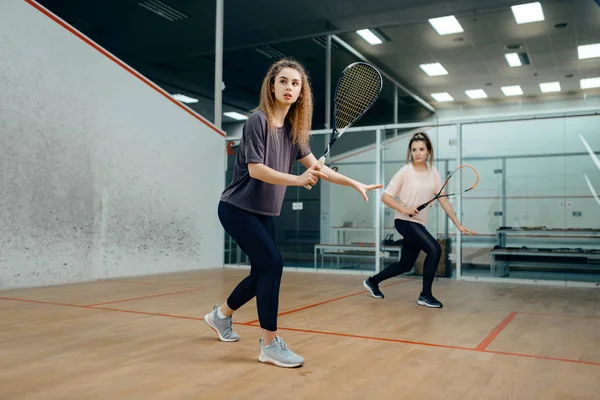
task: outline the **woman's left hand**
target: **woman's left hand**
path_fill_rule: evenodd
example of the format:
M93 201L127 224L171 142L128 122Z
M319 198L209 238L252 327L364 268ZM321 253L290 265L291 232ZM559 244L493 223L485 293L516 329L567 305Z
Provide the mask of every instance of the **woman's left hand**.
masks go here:
M365 201L368 201L368 198L366 192L372 190L380 188L383 188L383 184L374 185L367 185L360 183L358 183L355 187L356 190L361 194Z
M463 233L464 234L476 235L477 234L476 232L464 227L465 226L459 225L457 227L459 231Z

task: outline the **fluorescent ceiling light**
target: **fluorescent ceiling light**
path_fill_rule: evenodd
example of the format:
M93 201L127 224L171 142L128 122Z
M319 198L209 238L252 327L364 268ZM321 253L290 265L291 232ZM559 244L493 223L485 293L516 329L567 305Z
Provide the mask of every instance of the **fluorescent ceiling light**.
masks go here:
M236 120L247 120L248 117L240 113L236 112L225 112L224 115L230 118L232 118Z
M502 87L501 89L503 92L505 96L512 96L521 95L524 93L519 85L514 85L516 86L510 86Z
M517 53L507 53L509 54L505 54L505 57L510 67L517 67L522 65L520 58Z
M540 89L543 93L557 92L561 92L561 87L559 82L549 82L547 83L539 83Z
M580 82L581 89L585 89L596 88L600 87L600 77L597 77L593 78L581 79Z
M462 27L456 18L453 15L449 16L429 19L429 22L438 33L440 35L445 35L463 32L464 31Z
M474 89L470 90L466 90L465 92L469 98L474 99L479 99L486 98L488 97L485 91L481 89Z
M199 100L182 94L173 94L172 97L177 100L184 103L197 103L198 101Z
M538 2L529 3L513 6L511 8L515 18L517 24L521 24L540 21L544 21L544 16L541 4Z
M447 102L454 101L454 99L449 93L445 92L441 93L435 93L431 94L431 97L435 99L436 101L441 102Z
M595 44L585 45L578 46L578 55L579 59L584 59L595 58L600 57L600 43Z
M420 67L425 73L430 76L434 76L447 75L448 73L446 69L439 63L432 63L428 64L421 64Z
M368 29L364 29L360 30L357 30L356 33L358 34L371 45L377 45L383 43L381 39L372 31Z

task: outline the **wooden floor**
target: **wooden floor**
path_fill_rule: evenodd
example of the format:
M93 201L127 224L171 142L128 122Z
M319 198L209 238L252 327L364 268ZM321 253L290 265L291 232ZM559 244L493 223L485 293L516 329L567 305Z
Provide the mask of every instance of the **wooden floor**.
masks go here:
M441 310L416 306L421 280L393 278L383 290L387 298L381 301L366 295L359 276L332 275L284 272L279 323L281 334L291 348L307 359L303 368L285 369L258 363L260 330L254 300L234 315L235 330L242 336L240 342L222 343L203 320L203 315L225 298L246 270L220 269L205 271L0 292L0 400L23 399L277 399L545 399L600 399L600 289L461 282L443 279L435 281L434 293L446 306Z

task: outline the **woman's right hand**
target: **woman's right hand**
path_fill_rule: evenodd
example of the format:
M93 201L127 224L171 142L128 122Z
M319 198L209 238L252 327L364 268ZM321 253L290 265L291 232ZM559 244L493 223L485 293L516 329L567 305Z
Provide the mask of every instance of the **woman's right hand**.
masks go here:
M418 212L417 207L402 207L400 210L400 212L407 215L412 217L412 216L416 215L419 211Z
M297 176L298 186L305 186L309 184L313 186L317 183L319 177L327 178L327 175L320 171L322 166L318 163L316 163L308 169L301 175Z

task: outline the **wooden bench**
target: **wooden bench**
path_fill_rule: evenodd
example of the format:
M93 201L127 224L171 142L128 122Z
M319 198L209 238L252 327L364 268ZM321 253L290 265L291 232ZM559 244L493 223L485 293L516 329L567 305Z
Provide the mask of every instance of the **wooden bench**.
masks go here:
M533 266L555 268L577 267L600 268L600 250L592 249L570 249L566 248L548 249L550 248L538 249L508 248L496 248L491 251L492 261L490 268L491 275L500 277L509 275L511 265L528 266Z

